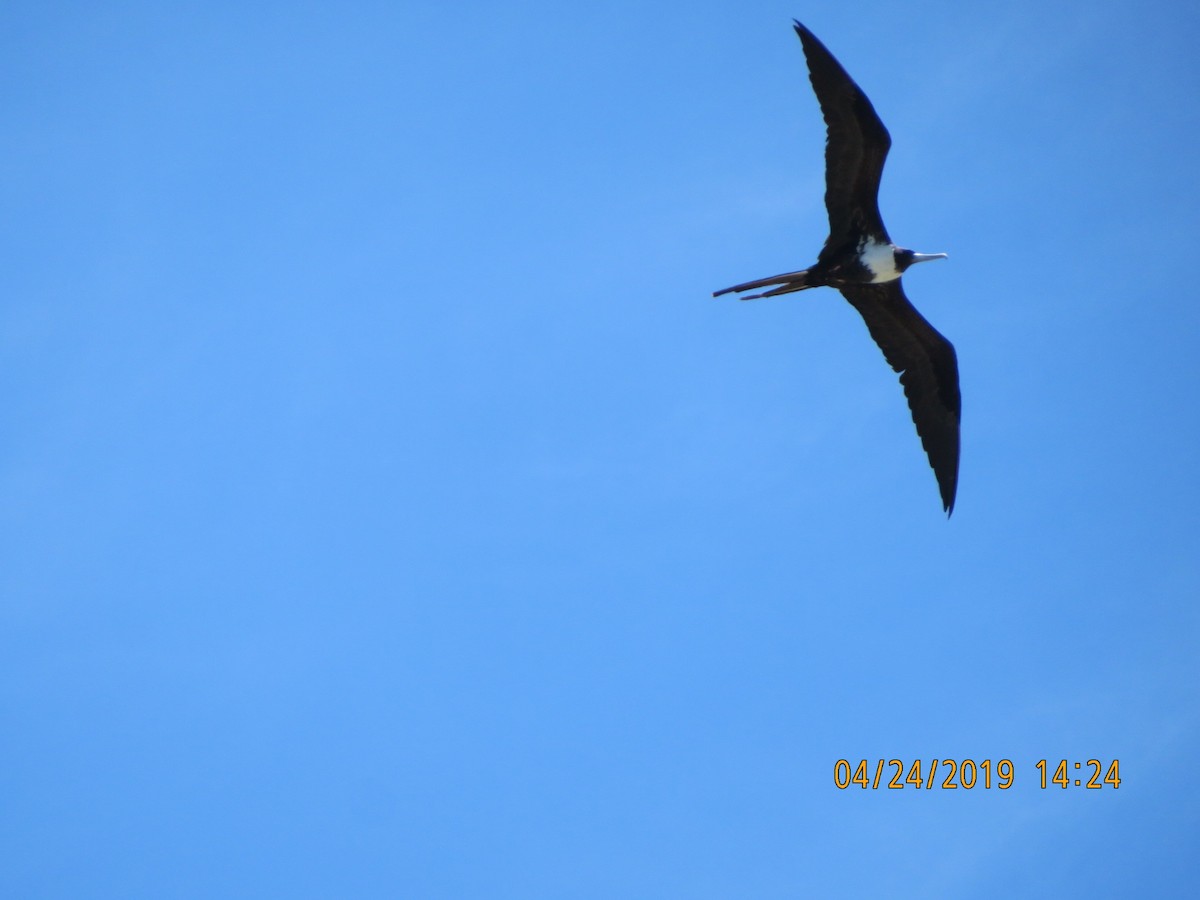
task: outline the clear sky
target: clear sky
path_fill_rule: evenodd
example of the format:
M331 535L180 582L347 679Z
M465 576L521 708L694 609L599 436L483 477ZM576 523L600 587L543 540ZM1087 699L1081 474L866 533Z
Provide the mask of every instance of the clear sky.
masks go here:
M17 898L163 897L662 898L1193 896L1200 873L1200 475L1200 251L1200 12L1185 2L537 3L4 3L0 19L0 895ZM880 204L899 244L951 257L905 276L909 297L958 348L965 404L958 508L947 522L896 380L851 307L828 289L752 303L709 297L716 288L810 264L824 239L822 127L791 17L809 25L864 87L894 137ZM836 760L1013 760L1011 789L837 789ZM1037 760L1120 760L1120 789L1040 788Z

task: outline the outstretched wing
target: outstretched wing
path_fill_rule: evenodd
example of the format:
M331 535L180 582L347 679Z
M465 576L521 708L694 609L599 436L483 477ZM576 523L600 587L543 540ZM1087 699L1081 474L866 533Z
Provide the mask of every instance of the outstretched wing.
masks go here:
M796 21L795 29L801 40L809 69L811 82L827 126L826 159L826 204L830 221L830 236L826 246L827 251L839 250L849 240L864 232L885 243L890 243L878 209L877 198L883 166L891 144L890 136L867 97L828 50L807 28Z
M954 507L959 467L961 404L957 360L953 346L922 317L906 298L898 278L888 282L842 286L841 292L863 317L872 336L893 369L899 373L915 426L938 482L945 511L950 514Z

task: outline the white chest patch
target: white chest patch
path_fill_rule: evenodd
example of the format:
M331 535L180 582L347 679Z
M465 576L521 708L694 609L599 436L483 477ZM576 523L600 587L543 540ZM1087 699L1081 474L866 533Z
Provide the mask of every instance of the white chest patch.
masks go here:
M871 282L875 283L892 281L900 277L901 273L895 268L894 245L881 243L866 238L859 248L859 255L862 262L872 274Z

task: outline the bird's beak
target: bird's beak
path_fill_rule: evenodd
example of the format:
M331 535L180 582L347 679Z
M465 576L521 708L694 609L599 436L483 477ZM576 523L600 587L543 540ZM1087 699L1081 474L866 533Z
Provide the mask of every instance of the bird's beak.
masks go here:
M914 253L912 259L913 264L922 262L948 258L948 254L944 253L936 253L930 254Z

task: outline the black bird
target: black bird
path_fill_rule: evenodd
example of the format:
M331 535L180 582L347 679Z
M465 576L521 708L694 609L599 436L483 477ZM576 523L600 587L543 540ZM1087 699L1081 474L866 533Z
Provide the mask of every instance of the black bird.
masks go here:
M775 296L820 286L834 286L858 310L891 367L899 373L916 428L938 482L946 515L954 508L959 464L961 403L956 355L953 346L922 317L906 298L899 277L913 264L946 257L945 253L921 254L894 246L882 221L877 202L881 173L892 140L867 97L822 43L798 21L794 27L801 40L813 87L827 127L825 199L831 230L816 263L808 269L751 281L715 292L713 296L777 285L774 289L738 298L744 300Z

